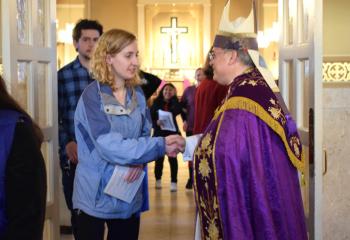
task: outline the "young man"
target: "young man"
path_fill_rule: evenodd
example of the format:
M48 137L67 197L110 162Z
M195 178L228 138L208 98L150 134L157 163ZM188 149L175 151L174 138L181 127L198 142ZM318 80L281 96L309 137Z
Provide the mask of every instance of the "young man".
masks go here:
M60 164L62 171L62 181L65 198L68 207L71 212L71 223L74 236L76 232L75 225L75 220L72 207L72 197L73 187L76 165L78 162L77 151L77 147L74 130L74 115L76 106L80 96L87 85L93 81L89 74L89 62L96 43L103 32L103 27L98 21L83 19L78 22L73 30L73 43L78 55L75 60L65 66L58 71L58 107L59 129L59 146Z
M194 155L194 187L202 239L238 239L242 240L257 239L265 239L306 240L307 236L305 220L297 170L304 170L304 161L301 142L298 134L296 125L289 112L284 110L280 101L276 96L277 87L267 69L260 66L258 48L254 32L254 14L245 19L240 18L236 23L228 22L229 0L220 24L220 31L215 37L210 57L210 63L213 67L215 80L221 84L229 86L228 94L224 102L215 113L213 118L203 134Z

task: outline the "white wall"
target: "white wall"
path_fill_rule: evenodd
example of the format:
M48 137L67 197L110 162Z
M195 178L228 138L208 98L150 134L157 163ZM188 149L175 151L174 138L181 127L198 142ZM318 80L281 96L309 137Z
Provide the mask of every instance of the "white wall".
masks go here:
M323 179L323 240L344 239L350 239L350 230L349 226L350 218L350 193L347 189L350 181L350 129L349 125L350 121L350 84L325 84L323 95L324 106L323 111L324 116L323 119L324 128L323 132L324 146L327 152L328 160L328 170Z

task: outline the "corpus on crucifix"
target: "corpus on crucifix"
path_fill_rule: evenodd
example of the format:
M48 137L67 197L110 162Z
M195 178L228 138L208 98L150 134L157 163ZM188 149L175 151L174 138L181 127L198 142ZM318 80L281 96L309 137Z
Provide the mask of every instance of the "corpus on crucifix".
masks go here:
M171 17L171 26L167 27L160 27L161 33L166 33L170 35L171 37L171 63L174 63L174 65L177 61L177 47L178 35L182 33L187 33L188 31L188 27L178 27L177 24L177 17Z

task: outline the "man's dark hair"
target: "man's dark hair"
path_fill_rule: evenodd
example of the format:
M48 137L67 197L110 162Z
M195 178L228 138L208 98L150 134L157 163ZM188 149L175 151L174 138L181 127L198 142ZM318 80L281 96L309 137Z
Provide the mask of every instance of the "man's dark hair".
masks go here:
M77 41L76 42L80 39L82 30L88 30L86 29L97 30L101 36L103 32L103 27L99 22L95 20L81 19L76 24L73 30L73 40Z
M209 62L210 62L209 59L209 54L207 54L206 60L202 69L203 69L203 72L206 77L208 80L212 80L213 78L214 72L213 74L213 69Z

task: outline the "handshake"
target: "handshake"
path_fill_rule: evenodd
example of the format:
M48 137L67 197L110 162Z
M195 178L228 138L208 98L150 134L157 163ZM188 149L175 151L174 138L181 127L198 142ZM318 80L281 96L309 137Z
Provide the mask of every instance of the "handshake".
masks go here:
M165 138L165 150L166 154L170 157L176 157L176 155L180 152L184 152L186 143L185 138L179 135L170 135L166 137Z

